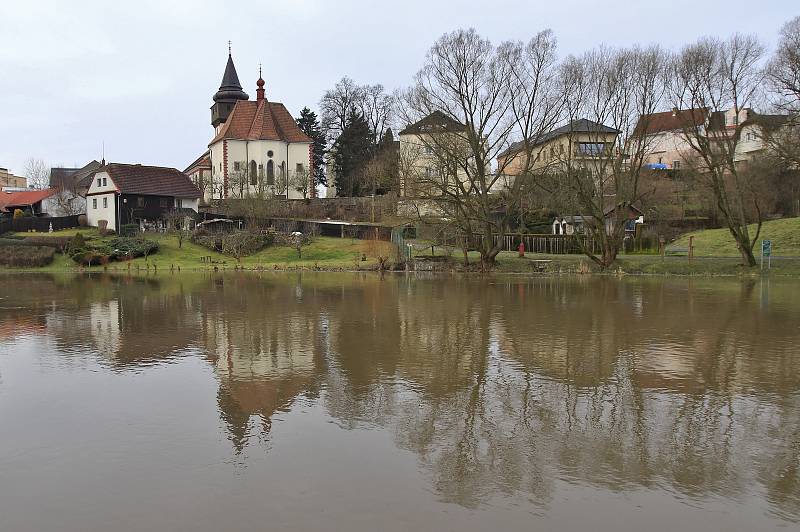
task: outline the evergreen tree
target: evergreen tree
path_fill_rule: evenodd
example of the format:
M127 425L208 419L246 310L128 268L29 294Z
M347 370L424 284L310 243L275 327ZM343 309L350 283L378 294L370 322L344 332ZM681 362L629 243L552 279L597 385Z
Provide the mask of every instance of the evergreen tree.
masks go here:
M316 114L305 106L301 111L300 117L296 119L298 125L302 131L312 139L312 167L310 171L313 176L315 185L327 186L327 181L325 171L325 165L324 158L326 150L327 141L325 133L321 129L320 123Z
M366 167L372 157L373 151L373 134L365 117L354 109L350 110L344 129L333 145L334 168L337 178L335 183L338 196L358 196L371 192L371 188L366 181Z

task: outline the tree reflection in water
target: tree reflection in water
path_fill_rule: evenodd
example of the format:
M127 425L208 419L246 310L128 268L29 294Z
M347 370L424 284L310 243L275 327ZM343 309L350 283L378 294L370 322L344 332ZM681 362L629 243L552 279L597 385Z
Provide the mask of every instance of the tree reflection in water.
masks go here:
M762 490L774 513L789 520L800 520L800 355L797 351L800 286L773 282L767 304L761 282L591 278L429 279L348 275L259 275L127 277L123 276L19 277L13 292L28 294L23 304L0 308L0 342L12 332L49 335L69 361L89 345L113 371L132 371L189 356L203 357L216 372L218 412L236 453L268 441L276 413L290 413L298 401L322 405L332 420L345 429L372 427L390 431L397 446L414 452L441 500L475 508L496 497L520 496L544 507L552 500L555 483L562 481L620 491L659 487L692 499L713 496L735 499Z

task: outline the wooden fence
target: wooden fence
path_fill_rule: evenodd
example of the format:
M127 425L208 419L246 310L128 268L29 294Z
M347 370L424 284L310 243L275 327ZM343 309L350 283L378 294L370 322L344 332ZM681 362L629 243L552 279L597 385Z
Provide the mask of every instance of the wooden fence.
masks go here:
M502 249L505 251L517 251L520 242L524 243L525 251L531 253L554 254L578 254L583 253L581 243L578 239L583 239L583 245L589 245L590 243L587 237L582 235L526 234L507 234L502 237ZM498 244L501 235L494 235L494 245Z
M26 232L30 231L45 232L49 231L51 224L54 231L64 229L79 227L78 214L73 216L55 217L25 217L13 219L6 219L0 220L0 234L11 231L18 232Z
M285 218L269 217L251 221L262 228L271 227L278 231L290 233L296 231L306 234L345 238L364 239L368 240L375 239L386 241L391 240L392 227L379 224L348 222L333 220L305 220ZM220 218L233 220L239 226L245 227L249 222L243 218L216 213L204 212L200 217L204 220Z

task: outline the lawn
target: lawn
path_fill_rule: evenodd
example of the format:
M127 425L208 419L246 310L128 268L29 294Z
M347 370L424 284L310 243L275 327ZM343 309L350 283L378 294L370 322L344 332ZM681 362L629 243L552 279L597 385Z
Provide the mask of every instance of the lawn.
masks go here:
M202 247L184 239L181 248L175 235L154 233L144 235L145 238L157 241L160 246L159 251L149 256L147 260L141 257L128 262L112 262L107 265L108 270L123 270L132 269L149 269L167 270L174 269L189 270L230 269L241 267L250 269L265 268L270 269L277 268L363 269L375 268L378 255L390 256L392 247L388 242L378 242L345 238L315 237L311 243L302 247L302 258L298 257L297 251L293 248L284 246L270 246L253 255L242 258L240 263L234 258ZM36 271L54 271L79 269L71 259L57 253L53 263ZM36 236L72 236L79 230L71 229L49 233L35 233ZM113 237L99 237L95 229L83 229L82 232L94 242ZM93 270L104 270L102 265L84 269ZM20 233L22 237L33 233ZM361 260L365 254L367 261Z
M757 258L760 254L760 241L764 239L772 240L772 256L800 256L800 218L785 218L783 219L767 221L763 223L761 234L754 250ZM733 238L727 229L711 229L684 234L670 246L682 248L688 248L689 236L694 236L694 252L696 256L735 257L739 255ZM751 235L755 235L756 225L751 225L749 229Z
M348 270L376 268L378 255L394 258L393 248L391 243L340 238L318 237L302 249L302 258L298 257L295 249L285 246L271 246L238 262L233 258L196 245L185 239L180 249L176 235L148 234L144 237L160 242L160 250L147 259L139 258L129 262L112 262L105 267L97 266L86 269L118 271L130 269L134 271L207 270L230 270L241 267L247 269L295 269ZM621 254L612 268L607 273L697 275L759 275L760 268L744 268L725 230L708 230L695 233L696 258L690 261L684 256L669 256L662 258L656 255ZM543 263L545 273L567 274L597 272L599 268L583 255L542 255L528 253L521 259L516 252L501 252L497 258L496 272L504 273L533 273L539 270L535 261L550 261ZM765 223L765 238L772 238L776 256L773 260L771 274L800 276L800 243L798 239L800 219L784 219ZM54 271L77 270L78 266L70 259L57 253L52 264L34 270L39 271ZM452 269L461 271L462 255L458 249L452 253ZM50 233L36 233L37 236L72 236L78 230L72 229ZM85 235L96 242L101 238L94 229L83 229ZM480 256L474 251L468 254L474 270ZM428 255L430 248L418 248L415 255ZM685 235L673 245L681 246L689 240ZM436 255L442 255L442 248L436 248ZM360 259L366 254L366 262Z

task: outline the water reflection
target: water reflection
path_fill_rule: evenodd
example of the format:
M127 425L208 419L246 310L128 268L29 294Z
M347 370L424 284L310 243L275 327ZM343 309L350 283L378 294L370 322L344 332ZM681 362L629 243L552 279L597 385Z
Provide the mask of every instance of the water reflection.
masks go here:
M396 447L413 452L440 500L472 509L502 497L519 497L541 510L549 507L559 482L617 492L649 489L686 501L720 498L735 505L744 498L763 497L768 513L781 520L800 520L800 305L800 284L759 282L631 279L414 279L403 277L262 274L252 275L153 277L78 276L74 277L20 276L0 287L0 348L26 336L45 336L55 345L52 355L69 359L94 356L113 372L130 372L195 356L212 368L219 417L234 454L262 447L276 429L275 416L290 414L298 404L322 406L330 420L344 428L389 431Z

